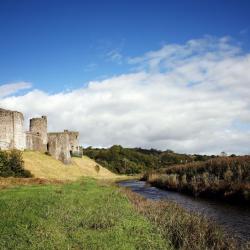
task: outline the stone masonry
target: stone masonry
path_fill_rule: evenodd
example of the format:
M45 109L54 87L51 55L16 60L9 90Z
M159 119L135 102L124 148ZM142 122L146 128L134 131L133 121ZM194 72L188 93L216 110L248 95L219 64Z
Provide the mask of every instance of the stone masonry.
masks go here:
M34 118L30 119L30 129L27 133L26 131L26 148L32 150L43 152L46 152L47 150L48 137L47 134L47 117L45 116L40 117L42 118Z
M57 132L55 133L48 133L48 151L52 156L58 160L62 161L64 164L68 164L71 163L70 145L69 140L69 134L66 132Z
M7 149L17 149L22 150L26 149L43 152L47 152L54 158L62 161L63 163L68 164L71 162L71 155L75 152L79 152L79 132L73 131L64 130L64 132L59 132L47 133L47 117L45 116L30 119L30 126L29 130L25 135L24 128L24 118L22 113L15 111L0 109L0 149L6 150Z
M75 131L72 131L64 130L64 133L67 133L69 136L70 152L71 154L75 152L79 152L79 132Z
M3 109L0 109L0 148L3 149L15 149L24 150L26 146L25 140L24 123L24 118L22 113L16 111L12 111Z

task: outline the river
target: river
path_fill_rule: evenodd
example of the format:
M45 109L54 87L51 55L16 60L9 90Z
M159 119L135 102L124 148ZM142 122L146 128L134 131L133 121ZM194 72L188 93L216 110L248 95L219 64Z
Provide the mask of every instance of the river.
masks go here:
M215 200L201 198L197 198L180 193L172 191L168 191L153 187L143 181L133 180L126 181L118 182L119 186L128 187L134 192L138 193L146 198L155 200L164 199L168 200L173 201L179 204L183 207L192 212L197 212L206 216L207 218L212 219L218 224L222 226L227 233L232 234L241 242L250 241L250 208L246 206L241 206L229 204Z

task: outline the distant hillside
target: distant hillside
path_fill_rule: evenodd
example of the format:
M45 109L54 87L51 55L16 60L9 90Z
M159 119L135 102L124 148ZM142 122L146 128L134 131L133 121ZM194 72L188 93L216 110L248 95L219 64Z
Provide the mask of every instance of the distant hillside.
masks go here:
M82 158L72 158L73 162L69 165L65 165L60 161L56 160L50 156L44 154L39 152L29 151L25 151L27 152L23 152L23 157L25 169L30 171L34 177L41 178L49 179L70 180L75 180L83 176L94 177L92 178L108 179L117 178L117 175L104 168L98 164L93 160L89 159L86 155Z
M162 151L154 149L130 148L124 148L118 145L115 145L110 148L104 149L106 148L94 148L90 147L86 148L83 148L83 154L86 155L100 164L113 172L120 174L135 174L144 172L150 170L155 170L160 169L164 167L176 164L181 164L196 161L202 161L211 158L211 156L195 155L179 154L174 152L170 150Z

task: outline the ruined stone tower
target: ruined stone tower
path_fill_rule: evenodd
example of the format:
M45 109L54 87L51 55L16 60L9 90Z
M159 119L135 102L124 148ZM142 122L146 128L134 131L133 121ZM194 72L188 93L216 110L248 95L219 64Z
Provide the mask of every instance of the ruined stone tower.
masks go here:
M42 118L34 118L30 119L30 128L28 132L26 132L26 141L27 149L44 152L48 151L47 150L47 145L48 141L47 130L47 117L45 116L40 117Z
M48 152L55 158L67 164L71 163L71 156L75 153L79 153L79 142L78 144L79 136L79 132L73 131L64 130L64 132L58 132L48 133Z
M47 135L47 117L45 116L40 117L42 118L34 118L30 119L30 132L34 133L35 134L40 135L43 143L44 144L46 145L48 140Z
M61 161L65 164L67 164L71 163L70 147L69 138L69 134L66 132L55 132L51 133L48 133L48 144L47 148L49 153L56 159Z
M24 122L24 117L22 113L16 111L12 111L3 109L0 109L0 148L3 149L17 149L21 150L25 149L26 145L25 141Z
M69 136L70 152L72 154L76 152L76 153L79 152L79 132L75 131L72 131L64 130L64 133L67 133Z

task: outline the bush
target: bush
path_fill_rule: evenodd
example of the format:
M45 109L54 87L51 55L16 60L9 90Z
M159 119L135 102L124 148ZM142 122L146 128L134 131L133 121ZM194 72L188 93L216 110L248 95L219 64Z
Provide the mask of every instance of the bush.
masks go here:
M8 177L12 176L15 177L26 177L24 178L30 177L32 176L30 172L29 171L24 169L24 162L22 158L22 154L21 151L16 150L12 150L10 151L0 151L0 176L3 177Z
M82 152L71 152L71 157L75 157L82 158Z
M100 166L99 165L95 165L95 170L97 173L98 174L100 170Z

